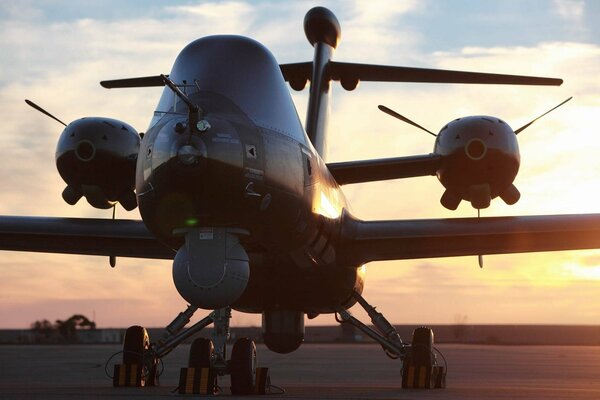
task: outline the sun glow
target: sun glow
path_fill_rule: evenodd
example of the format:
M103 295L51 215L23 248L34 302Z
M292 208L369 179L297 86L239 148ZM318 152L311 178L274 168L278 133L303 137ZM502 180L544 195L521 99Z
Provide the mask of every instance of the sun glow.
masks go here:
M571 263L564 266L564 268L570 277L579 280L600 280L600 265L594 266L583 266L575 263Z
M339 192L324 186L317 184L315 188L313 204L313 212L328 218L335 219L340 217L342 209Z

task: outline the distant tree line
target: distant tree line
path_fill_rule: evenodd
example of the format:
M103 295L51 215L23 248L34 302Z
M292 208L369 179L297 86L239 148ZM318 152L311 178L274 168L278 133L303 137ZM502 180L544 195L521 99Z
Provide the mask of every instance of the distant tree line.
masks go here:
M77 343L77 331L83 329L92 330L96 329L96 324L85 316L80 314L76 314L65 320L57 320L53 323L52 323L46 319L36 321L31 324L31 330L34 334L34 341L37 343Z

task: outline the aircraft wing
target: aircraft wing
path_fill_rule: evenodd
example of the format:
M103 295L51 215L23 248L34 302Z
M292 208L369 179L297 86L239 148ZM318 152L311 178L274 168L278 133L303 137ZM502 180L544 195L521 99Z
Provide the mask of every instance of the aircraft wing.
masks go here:
M32 217L0 216L0 250L6 250L40 252L94 255L162 259L174 259L175 252L158 241L147 229L142 221L97 219Z
M600 214L472 218L378 221L361 221L347 214L344 218L340 242L343 252L343 261L355 265L381 260L430 258L461 256L589 249L600 248ZM0 250L42 252L161 259L173 259L175 252L161 243L149 232L142 221L72 218L24 217L0 216Z
M589 249L600 248L600 214L472 218L383 221L360 221L346 213L343 224L341 246L344 250L344 261L356 265L379 260L409 259L515 253Z
M547 85L558 86L563 83L562 79L514 75L485 73L461 71L421 68L338 62L330 61L327 70L330 79L334 80L396 82L450 83L493 84L534 85ZM286 81L297 80L312 80L312 61L303 63L281 64L280 68Z
M368 160L331 163L327 164L328 169L339 185L394 179L423 176L435 175L440 163L441 157L435 154Z

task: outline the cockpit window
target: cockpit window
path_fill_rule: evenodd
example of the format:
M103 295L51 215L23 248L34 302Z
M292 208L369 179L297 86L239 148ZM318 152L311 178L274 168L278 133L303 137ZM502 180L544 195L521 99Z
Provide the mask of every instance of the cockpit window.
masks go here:
M226 99L260 128L281 133L302 143L306 142L306 136L278 64L266 48L254 40L239 36L211 36L194 41L184 48L178 56L169 77L193 99L196 95L206 99L213 94L217 97ZM167 114L187 115L186 106L166 86L150 124L151 128ZM210 113L210 103L206 111Z

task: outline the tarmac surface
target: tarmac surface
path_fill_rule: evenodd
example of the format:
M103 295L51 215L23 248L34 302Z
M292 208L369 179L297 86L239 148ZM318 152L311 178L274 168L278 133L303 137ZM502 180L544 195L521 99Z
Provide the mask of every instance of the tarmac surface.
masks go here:
M272 383L283 388L286 393L244 398L295 399L328 398L338 399L600 399L600 347L574 346L510 346L438 345L448 361L447 389L429 390L404 390L400 388L400 363L386 357L380 347L370 344L305 344L296 352L286 355L273 354L262 345L258 346L259 365L270 368ZM189 345L183 345L165 358L165 367L160 387L146 388L113 388L104 371L105 364L110 355L121 350L119 345L75 345L65 346L43 345L0 345L0 399L140 399L200 397L196 395L179 395L174 392L178 384L179 368L186 365ZM231 398L228 380L224 378L219 381L223 391L220 397ZM117 356L110 365L111 372L113 363L121 361Z

